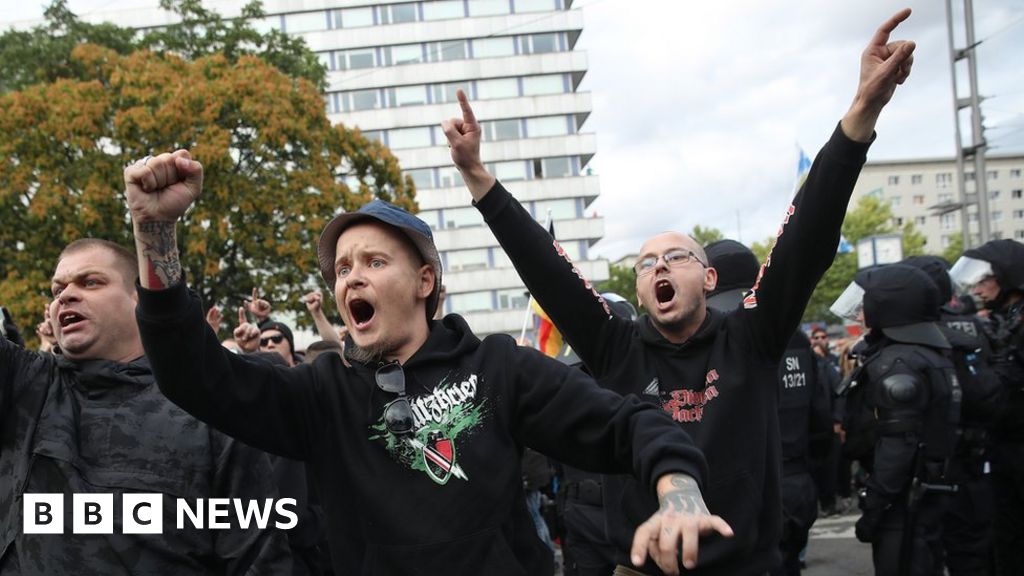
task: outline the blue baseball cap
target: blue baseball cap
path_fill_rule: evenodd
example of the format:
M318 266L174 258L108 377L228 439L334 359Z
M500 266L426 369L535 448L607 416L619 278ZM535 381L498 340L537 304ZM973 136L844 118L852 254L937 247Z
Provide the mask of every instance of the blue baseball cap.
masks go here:
M428 319L433 319L438 303L442 274L442 267L430 228L425 222L403 209L378 198L364 205L358 211L341 214L330 221L323 230L318 243L318 257L322 276L333 291L336 280L335 266L337 242L344 230L356 223L368 220L375 220L396 228L406 235L417 249L425 262L433 268L435 273L435 284L426 302L426 315Z

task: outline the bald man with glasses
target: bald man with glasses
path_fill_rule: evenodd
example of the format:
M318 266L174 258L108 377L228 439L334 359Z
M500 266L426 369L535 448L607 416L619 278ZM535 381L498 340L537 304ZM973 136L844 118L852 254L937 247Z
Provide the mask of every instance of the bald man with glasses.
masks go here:
M460 171L476 205L531 292L602 387L627 395L635 395L659 406L696 440L708 459L712 477L707 493L711 509L730 522L736 537L703 542L696 574L756 575L778 568L781 560L778 550L781 524L780 447L776 372L787 344L798 325L813 288L833 261L846 208L873 136L878 115L910 73L914 42L889 41L889 36L911 13L905 8L882 24L862 54L860 82L854 101L813 164L803 186L787 210L774 247L753 285L734 310L724 313L707 309L705 295L716 288L718 275L693 237L674 232L659 233L645 241L635 264L637 298L647 313L632 321L612 316L606 303L576 268L556 241L485 168L480 156L481 128L464 94L458 92L462 116L443 122L453 161ZM658 504L628 477L608 476L602 481L609 541L618 548L620 566L627 563L634 536L627 528L647 517ZM655 574L658 568L649 563L643 570Z

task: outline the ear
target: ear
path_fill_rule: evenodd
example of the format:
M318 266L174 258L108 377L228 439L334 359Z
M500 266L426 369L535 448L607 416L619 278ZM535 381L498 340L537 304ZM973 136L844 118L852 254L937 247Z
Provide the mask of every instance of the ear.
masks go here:
M703 288L705 293L713 291L717 286L717 282L718 278L716 269L712 267L705 268L704 284Z
M417 292L418 298L427 299L435 286L436 274L432 266L425 264L419 269L419 283Z
M635 293L639 307L646 309L642 298L640 292L638 285L635 282Z

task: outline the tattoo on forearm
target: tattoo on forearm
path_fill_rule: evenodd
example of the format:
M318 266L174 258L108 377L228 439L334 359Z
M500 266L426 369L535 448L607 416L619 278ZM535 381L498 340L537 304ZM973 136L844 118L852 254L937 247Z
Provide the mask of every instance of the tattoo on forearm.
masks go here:
M709 513L696 481L691 477L680 474L673 474L669 479L672 488L660 496L660 513L697 514L705 515Z
M176 243L175 222L144 222L136 225L141 237L137 238L141 252L140 256L145 260L145 270L141 271L150 289L164 289L179 283L182 279L182 270Z

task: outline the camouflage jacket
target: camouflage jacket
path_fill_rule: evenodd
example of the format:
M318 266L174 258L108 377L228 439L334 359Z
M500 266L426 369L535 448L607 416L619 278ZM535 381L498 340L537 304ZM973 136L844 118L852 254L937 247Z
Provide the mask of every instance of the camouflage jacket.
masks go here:
M239 528L234 520L230 529L201 531L185 521L186 529L177 529L177 499L187 499L193 510L198 498L225 497L260 499L277 497L267 456L207 427L167 400L156 386L145 357L128 364L99 361L73 362L58 356L29 352L0 339L0 573L5 575L126 574L290 574L291 560L284 531ZM73 493L113 493L113 534L73 534ZM64 494L63 535L23 533L23 494ZM162 493L162 534L122 534L122 494Z

